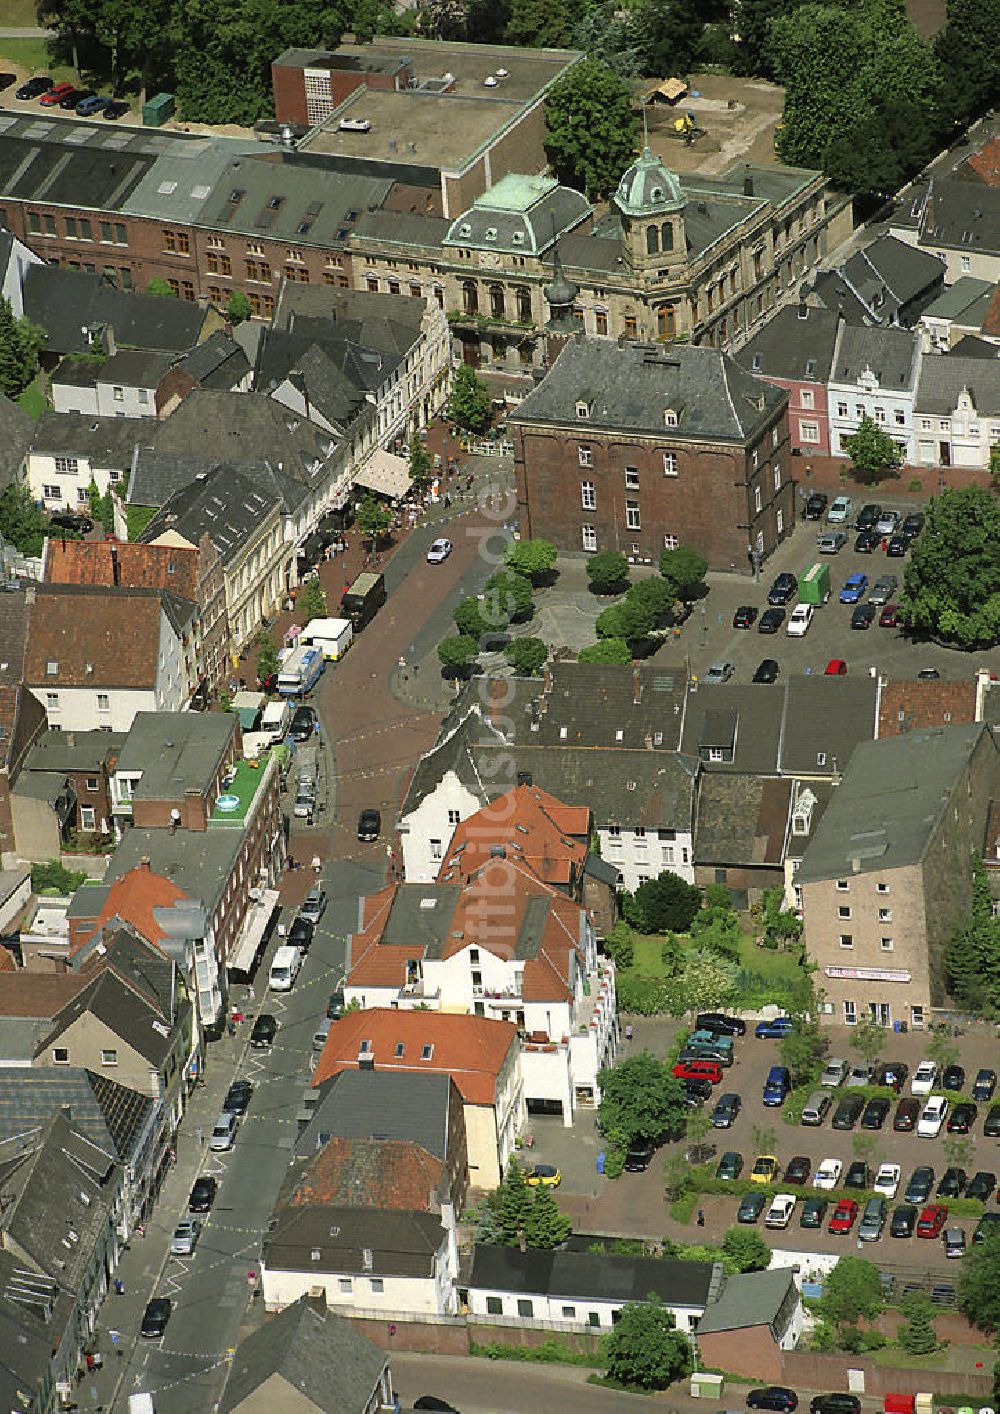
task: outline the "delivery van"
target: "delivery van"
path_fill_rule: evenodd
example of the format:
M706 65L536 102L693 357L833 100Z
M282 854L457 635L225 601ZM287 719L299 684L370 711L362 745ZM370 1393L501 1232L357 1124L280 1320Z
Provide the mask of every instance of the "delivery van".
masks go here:
M291 991L302 964L302 955L299 949L285 944L277 950L272 961L269 977L269 986L274 992Z

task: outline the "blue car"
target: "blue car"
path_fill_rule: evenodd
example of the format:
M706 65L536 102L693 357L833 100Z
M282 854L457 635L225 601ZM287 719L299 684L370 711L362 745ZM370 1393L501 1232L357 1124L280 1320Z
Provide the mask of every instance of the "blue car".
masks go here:
M78 115L84 117L96 116L111 104L113 100L111 98L94 95L83 99L77 105L75 110Z
M861 600L867 590L868 579L865 574L859 572L850 574L839 596L840 602L846 604L856 604Z
M760 1021L755 1028L755 1037L759 1039L780 1039L790 1034L793 1026L792 1018L785 1016L781 1016L769 1021Z

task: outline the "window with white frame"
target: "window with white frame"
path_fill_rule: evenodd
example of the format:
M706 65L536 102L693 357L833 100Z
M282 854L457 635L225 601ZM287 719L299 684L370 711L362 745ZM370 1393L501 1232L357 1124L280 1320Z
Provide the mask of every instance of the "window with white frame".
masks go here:
M640 503L636 500L626 500L626 525L629 530L639 530L641 526Z
M804 443L813 444L818 444L820 441L819 423L813 422L799 421L799 440Z
M79 463L77 458L56 456L54 459L54 467L57 474L68 475L75 475L78 473Z
M592 525L584 525L581 527L582 543L582 547L584 551L591 552L597 552L597 536L595 527Z
M60 486L55 484L43 484L42 490L44 500L60 500L62 495Z
M776 492L780 490L781 484L781 470L780 465L775 465L773 469L773 485Z
M762 508L762 492L760 486L756 486L754 489L754 505L755 513L760 513Z
M669 550L677 549L679 546L679 537L671 534L664 534L663 539L663 543L664 549Z
M639 487L640 481L638 468L629 466L626 466L624 470L626 488L631 489L635 489Z
M851 1026L856 1025L857 1021L857 1012L856 1003L852 1000L845 1000L843 1003L843 1016L845 1024Z
M580 488L581 492L581 504L583 509L588 510L596 510L596 487L594 482L590 481L583 481Z
M880 940L880 947L883 952L891 952L893 949L893 938L890 936L882 936Z
M853 949L854 943L852 934L846 933L841 933L839 936L839 944L841 948L848 949Z
M94 806L80 806L81 827L86 831L94 831L96 824L96 814Z
M810 389L802 389L800 395L800 404L802 408L810 410L814 409L815 405L815 400L814 391Z
M840 417L848 417L848 404L845 402L838 402L837 407L837 415Z
M662 455L663 465L663 472L665 476L676 476L678 473L678 461L677 454L672 451L664 451Z
M578 445L578 455L579 465L589 467L593 465L593 457L592 446L585 444Z

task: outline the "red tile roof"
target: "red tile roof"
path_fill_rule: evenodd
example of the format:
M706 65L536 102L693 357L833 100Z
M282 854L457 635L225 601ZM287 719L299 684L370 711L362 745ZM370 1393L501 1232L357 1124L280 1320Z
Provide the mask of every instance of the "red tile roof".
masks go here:
M168 589L194 601L197 596L198 551L181 547L169 547L110 540L94 541L50 539L45 566L45 582L110 587Z
M569 885L578 877L587 858L591 816L589 808L568 806L537 786L520 785L506 792L457 826L438 877L439 883L466 880L501 850L505 857L522 861L539 879L554 885Z
M882 738L901 734L912 730L951 724L972 724L976 719L977 685L974 681L923 680L888 680L881 685L879 704L878 737Z
M995 338L1000 336L1000 282L993 291L987 311L981 326L981 334Z
M0 988L0 1016L11 1018L32 1018L51 1019L91 980L74 973L38 973L20 969L12 974L5 973L3 984Z
M495 1105L497 1084L511 1049L517 1046L517 1030L512 1022L496 1021L479 1016L381 1008L348 1012L332 1026L312 1079L314 1088L345 1069L357 1069L362 1040L368 1042L365 1053L373 1058L375 1069L397 1072L412 1072L451 1075L465 1103L483 1106Z
M29 686L46 689L81 686L152 688L157 680L161 607L159 595L153 592L94 589L90 591L54 586L38 588L31 608L24 677ZM49 664L55 664L55 672L49 673Z
M985 184L994 187L1000 187L1000 138L994 137L968 159L967 164Z
M83 922L83 926L73 930L73 952L91 936L115 917L129 924L146 940L156 945L167 935L155 921L153 910L160 907L168 907L188 897L174 882L151 870L149 864L140 864L124 874L111 885L101 912L95 923Z
M288 1207L325 1205L418 1211L431 1211L431 1196L441 1188L444 1172L443 1162L413 1141L360 1139L333 1137L307 1164L289 1194Z

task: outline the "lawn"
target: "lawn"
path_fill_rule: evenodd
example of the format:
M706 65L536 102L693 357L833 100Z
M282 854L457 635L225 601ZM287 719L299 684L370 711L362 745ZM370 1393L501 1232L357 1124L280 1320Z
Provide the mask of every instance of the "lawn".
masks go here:
M34 381L17 397L16 401L33 419L37 420L50 409L50 405L44 394Z
M740 945L738 990L745 1010L752 1010L768 1003L786 1006L806 978L800 962L798 950L788 952L774 951L757 946L752 935L743 932ZM633 929L634 965L625 975L640 978L666 980L667 973L661 958L662 936L638 934Z
M42 37L17 39L0 39L0 58L10 61L12 66L22 68L30 74L48 74L56 81L76 79L75 73L68 64L53 61L50 51L50 42Z
M37 0L0 0L0 28L31 28L38 27L39 23L37 16Z

